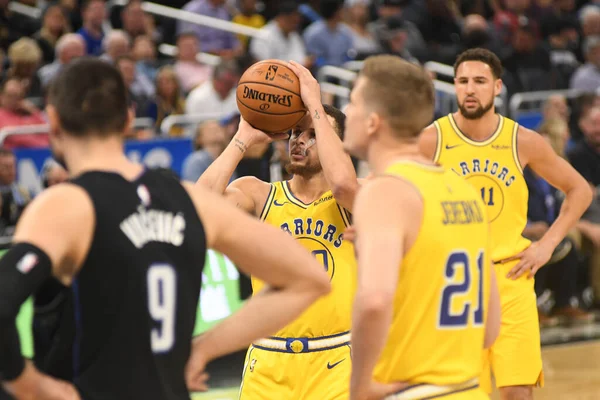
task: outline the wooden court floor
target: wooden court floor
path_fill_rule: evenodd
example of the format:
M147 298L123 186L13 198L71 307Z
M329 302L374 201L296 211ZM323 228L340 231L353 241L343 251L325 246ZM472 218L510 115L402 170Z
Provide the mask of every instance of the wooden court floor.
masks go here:
M534 400L600 400L600 340L543 347L543 362L545 377L545 387L534 391ZM495 400L501 399L496 392L491 398Z

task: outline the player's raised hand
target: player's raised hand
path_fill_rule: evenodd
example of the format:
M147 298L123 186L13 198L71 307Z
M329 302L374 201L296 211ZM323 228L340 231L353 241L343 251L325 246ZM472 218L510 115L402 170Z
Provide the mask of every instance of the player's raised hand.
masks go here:
M300 85L301 97L306 107L310 110L316 106L321 106L321 96L320 85L309 70L300 64L294 61L290 61L287 66L299 77Z
M353 389L351 389L350 394L350 400L380 400L384 399L388 396L392 395L409 386L408 383L399 382L387 384L377 383L379 382L372 381L369 387Z
M554 248L545 244L542 240L537 242L534 242L526 249L520 253L512 257L505 259L503 262L513 261L518 259L520 261L507 273L507 278L515 280L525 274L528 274L528 278L533 278L538 270L546 264L550 259L554 250Z

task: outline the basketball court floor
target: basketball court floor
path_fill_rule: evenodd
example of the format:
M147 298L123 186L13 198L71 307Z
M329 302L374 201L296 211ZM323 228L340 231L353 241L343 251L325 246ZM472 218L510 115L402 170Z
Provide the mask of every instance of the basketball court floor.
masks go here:
M592 325L550 328L542 331L543 353L543 358L545 377L545 387L541 389L535 389L534 400L600 400L600 323ZM193 400L237 400L238 396L239 368L235 367L237 377L226 374L221 376L218 380L210 383L221 388L211 390L210 392L193 396ZM492 400L499 400L498 392L492 395Z

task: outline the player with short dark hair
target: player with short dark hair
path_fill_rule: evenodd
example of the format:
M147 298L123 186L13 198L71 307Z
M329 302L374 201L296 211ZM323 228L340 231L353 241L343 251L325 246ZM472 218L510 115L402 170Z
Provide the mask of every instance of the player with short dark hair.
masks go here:
M190 354L206 249L212 248L225 254L243 271L261 277L270 287L246 303L240 311L193 341L193 349L205 362L242 348L257 338L270 334L291 321L329 289L328 277L313 258L290 237L254 220L209 191L183 184L162 172L148 169L127 159L123 149L124 133L133 120L127 106L125 84L117 69L101 60L82 58L67 66L52 84L47 106L52 151L56 159L65 164L72 178L70 182L53 186L45 191L31 203L18 223L11 248L0 260L0 378L4 387L17 398L54 399L190 399L185 379L186 367ZM73 385L58 381L43 374L22 358L14 319L22 303L51 275L70 288L72 296L74 335L72 343ZM186 372L201 379L205 363L196 361Z
M480 194L485 204L490 223L491 239L491 256L498 279L502 309L502 329L496 342L485 354L485 366L481 383L488 393L492 392L490 366L503 399L533 399L533 386L542 386L544 381L540 343L540 332L533 276L549 260L556 247L575 225L592 200L592 192L587 183L567 161L558 156L542 136L497 113L494 104L495 97L500 94L502 87L502 66L497 56L488 50L475 47L460 54L454 66L454 83L459 111L438 119L423 131L420 140L420 148L426 156L450 169L467 180ZM533 243L521 235L527 223L528 188L522 171L527 167L566 195L558 217L541 239Z
M223 194L241 209L286 232L321 262L332 283L332 293L314 304L300 317L271 336L255 341L248 350L240 393L242 399L258 399L269 393L268 398L286 400L334 400L347 398L351 363L350 346L351 304L356 278L356 271L353 245L344 238L344 232L351 222L351 216L348 211L352 206L359 184L350 158L343 150L341 138L345 124L345 115L334 107L321 105L320 85L307 69L292 61L288 66L299 77L301 97L309 112L291 131L289 142L290 163L285 167L292 176L291 180L268 183L253 177L242 177L229 183L231 175L247 150L254 145L268 143L287 134L273 136L255 129L242 119L238 131L226 149L211 165L198 180L197 187L207 186ZM251 276L254 294L259 293L265 283L258 276Z

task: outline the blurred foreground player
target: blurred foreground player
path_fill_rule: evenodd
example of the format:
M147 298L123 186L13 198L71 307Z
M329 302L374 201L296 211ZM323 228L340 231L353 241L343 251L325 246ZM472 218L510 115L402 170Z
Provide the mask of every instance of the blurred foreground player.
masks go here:
M499 298L489 259L489 230L482 200L471 186L453 172L432 163L419 154L417 136L433 116L434 96L432 82L423 69L394 56L375 56L367 59L351 94L344 144L352 154L368 162L374 178L363 186L355 201L354 212L355 243L358 260L358 283L352 322L353 369L350 388L352 400L445 398L450 399L487 399L485 393L479 389L478 380L482 365L481 350L492 343L499 331ZM394 394L384 396L395 388Z
M254 342L248 350L240 392L240 400L262 399L293 400L342 400L348 398L348 384L351 368L350 340L351 308L356 279L356 265L352 243L344 240L343 234L350 223L350 211L359 185L350 157L344 152L340 137L343 133L346 118L341 111L321 104L320 86L307 69L294 63L289 63L300 80L300 93L309 113L292 131L289 141L290 162L287 169L293 176L290 180L270 183L251 177L240 178L228 185L229 179L248 148L254 145L272 141L273 137L255 129L244 121L227 149L215 160L198 181L198 186L207 186L225 195L240 208L285 231L319 261L331 280L332 290L329 295L319 300L298 318L273 335ZM258 275L251 275L254 294L259 293L265 282Z
M502 311L502 329L496 342L484 355L485 365L480 384L488 393L492 393L490 366L503 400L527 400L533 398L533 386L543 386L543 377L538 314L533 278L538 269L548 262L557 246L578 221L592 200L592 193L587 183L567 161L558 156L542 136L497 113L494 104L495 97L499 95L502 88L502 65L497 56L488 50L477 48L465 51L458 57L454 67L455 73L454 81L459 110L437 120L423 131L420 140L421 151L430 159L452 170L474 187L483 199L490 223L491 243L491 257L498 280ZM528 189L522 172L526 166L566 195L558 217L541 239L533 244L521 235L527 223Z
M48 111L52 149L56 158L63 161L73 178L70 183L56 185L42 193L27 209L18 224L12 248L0 261L0 368L3 386L18 399L189 399L184 372L190 353L206 247L211 247L226 254L244 271L260 277L272 287L253 298L237 313L194 341L194 347L208 360L242 348L257 338L275 331L298 316L309 304L328 291L327 277L314 259L289 237L229 206L218 196L200 188L194 190L161 172L150 170L128 160L123 151L124 133L132 121L126 105L126 89L118 70L101 60L82 59L66 67L50 90ZM21 357L14 318L22 302L51 274L71 288L74 300L75 339L73 344L74 386L43 375ZM195 374L204 367L196 365Z

